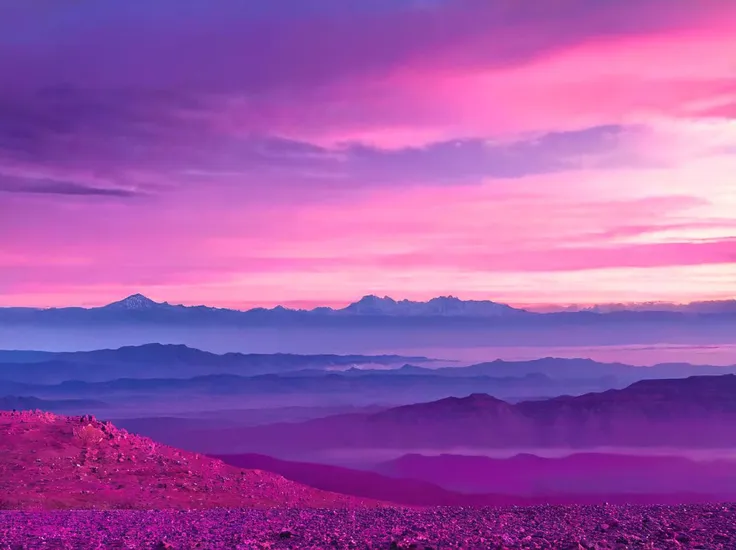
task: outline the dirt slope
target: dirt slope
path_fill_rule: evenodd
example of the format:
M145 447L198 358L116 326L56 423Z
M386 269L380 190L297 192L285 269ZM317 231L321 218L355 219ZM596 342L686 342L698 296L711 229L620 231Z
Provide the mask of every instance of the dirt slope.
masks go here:
M257 470L248 470L226 465L222 461L158 444L149 439L133 435L90 417L67 417L41 412L0 412L0 509L53 509L74 508L189 509L246 507L251 508L282 507L346 507L375 506L374 502L317 490L289 481L278 475Z

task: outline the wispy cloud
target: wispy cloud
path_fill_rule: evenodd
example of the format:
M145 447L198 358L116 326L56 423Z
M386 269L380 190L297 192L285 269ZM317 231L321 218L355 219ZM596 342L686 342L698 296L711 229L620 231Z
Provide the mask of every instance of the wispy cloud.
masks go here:
M129 198L140 196L140 193L133 190L118 188L108 188L94 187L82 184L66 181L42 180L25 180L18 178L13 179L0 177L0 192L6 193L25 194L58 195L83 196L103 196L112 197Z

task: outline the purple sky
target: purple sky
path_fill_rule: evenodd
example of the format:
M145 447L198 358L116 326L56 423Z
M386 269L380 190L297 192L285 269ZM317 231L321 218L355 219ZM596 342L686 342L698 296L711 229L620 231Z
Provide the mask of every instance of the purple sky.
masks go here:
M0 151L0 305L95 305L137 292L173 302L233 306L342 304L369 292L419 300L444 293L527 305L657 300L684 301L733 297L736 278L736 43L736 2L729 0L561 0L522 3L517 0L273 0L37 1L0 4Z

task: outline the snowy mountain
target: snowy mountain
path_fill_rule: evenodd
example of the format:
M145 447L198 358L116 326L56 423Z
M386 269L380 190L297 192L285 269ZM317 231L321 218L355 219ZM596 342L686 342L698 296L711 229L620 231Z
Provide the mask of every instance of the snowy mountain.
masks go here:
M368 295L344 308L336 313L358 315L379 315L413 317L425 316L440 317L495 317L513 314L528 313L523 310L513 308L507 305L489 301L464 301L452 296L437 297L425 302L419 302L407 300L397 301L387 296L381 298L374 295Z
M133 311L148 310L165 307L172 307L167 303L158 303L141 294L134 294L122 300L103 306L104 309L111 310L124 310Z
M383 328L390 325L394 327L412 326L457 327L469 325L484 327L550 327L590 325L608 326L611 322L623 327L630 327L632 323L660 324L667 327L675 324L732 323L736 322L736 303L728 301L692 304L673 310L644 308L634 309L604 308L550 312L534 312L491 301L464 300L451 296L436 297L424 302L369 295L343 308L320 307L309 310L290 309L282 306L271 308L256 308L244 311L203 306L187 306L155 301L141 294L135 294L124 299L100 307L86 308L76 307L43 309L25 308L0 308L0 323L50 326L143 323L183 325L286 326L346 326Z
M260 315L279 315L288 316L309 314L315 316L347 315L358 316L425 317L496 317L506 315L529 313L504 304L488 301L465 301L453 296L437 297L425 302L405 300L396 300L388 296L382 297L368 295L342 309L335 309L327 307L320 307L310 310L300 310L290 309L280 305L273 308L256 308L244 311L229 310L202 306L192 306L172 305L167 302L159 303L141 294L134 294L122 300L94 309L110 311L188 311L192 312L196 311L213 313L220 312Z

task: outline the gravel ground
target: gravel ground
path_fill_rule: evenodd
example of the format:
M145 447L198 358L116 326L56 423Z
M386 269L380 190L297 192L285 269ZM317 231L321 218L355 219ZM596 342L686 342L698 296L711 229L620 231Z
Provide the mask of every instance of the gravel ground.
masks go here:
M683 506L546 506L523 508L441 508L425 510L390 509L336 510L295 509L263 510L157 511L96 511L0 512L0 549L129 549L164 548L174 549L347 548L374 549L513 548L586 549L664 548L736 549L736 504Z

